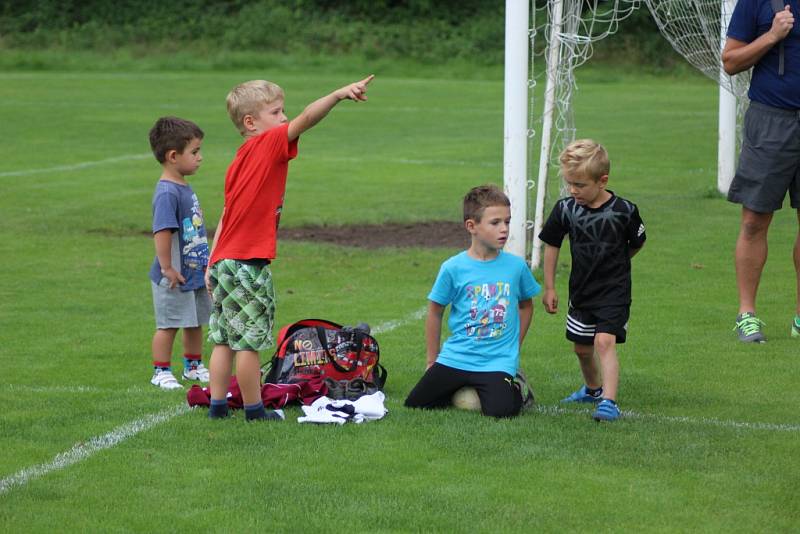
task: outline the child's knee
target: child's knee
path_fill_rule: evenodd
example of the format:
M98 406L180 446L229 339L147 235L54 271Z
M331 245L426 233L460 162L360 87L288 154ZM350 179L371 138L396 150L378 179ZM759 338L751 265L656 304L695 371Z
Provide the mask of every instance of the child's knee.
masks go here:
M616 344L616 337L614 334L604 333L599 333L595 335L594 346L598 353L603 354L608 352L614 349Z

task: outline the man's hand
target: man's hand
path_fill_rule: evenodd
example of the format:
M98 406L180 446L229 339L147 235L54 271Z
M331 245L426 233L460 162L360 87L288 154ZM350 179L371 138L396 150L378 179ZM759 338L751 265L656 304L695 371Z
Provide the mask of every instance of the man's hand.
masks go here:
M366 101L367 99L366 93L368 84L374 79L374 75L371 75L361 81L350 84L335 91L334 94L339 100L347 99L357 101Z
M169 280L169 289L175 288L179 283L183 285L186 281L184 277L180 273L170 266L165 269L161 269L161 275Z
M793 14L792 14L790 5L786 5L784 10L775 14L771 28L769 31L777 42L783 39L788 35L792 28L795 20Z
M546 289L543 295L542 300L544 306L547 313L553 314L557 313L558 305L558 297L555 289Z

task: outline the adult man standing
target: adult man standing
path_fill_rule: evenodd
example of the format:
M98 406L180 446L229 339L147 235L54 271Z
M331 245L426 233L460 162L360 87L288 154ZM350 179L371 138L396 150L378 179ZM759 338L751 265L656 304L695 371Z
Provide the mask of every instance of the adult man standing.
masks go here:
M764 343L766 339L762 330L764 324L756 315L756 294L767 255L767 232L775 211L780 209L787 192L800 224L800 28L795 23L794 15L800 8L799 0L739 0L732 15L722 56L724 70L732 75L754 67L748 95L751 101L745 117L744 138L737 170L728 194L728 200L742 205L741 227L736 246L735 260L739 302L739 314L736 320L736 330L740 341ZM794 263L797 274L797 308L792 327L792 336L800 336L800 231L794 246Z

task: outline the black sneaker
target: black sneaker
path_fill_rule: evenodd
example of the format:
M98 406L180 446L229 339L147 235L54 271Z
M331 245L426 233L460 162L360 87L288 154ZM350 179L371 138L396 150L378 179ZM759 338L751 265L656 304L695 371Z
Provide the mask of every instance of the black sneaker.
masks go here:
M532 408L535 404L535 398L533 390L528 381L523 371L519 369L514 379L514 382L519 389L523 400L522 409L525 410Z

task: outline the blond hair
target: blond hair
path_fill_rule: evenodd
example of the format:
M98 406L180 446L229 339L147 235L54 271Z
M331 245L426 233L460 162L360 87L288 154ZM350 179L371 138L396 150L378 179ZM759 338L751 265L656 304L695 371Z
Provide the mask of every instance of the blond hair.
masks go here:
M233 123L241 133L245 134L243 120L246 115L255 116L266 106L278 100L284 100L284 93L281 87L274 83L264 80L252 80L236 85L228 94L226 100L228 113Z
M475 187L470 190L465 197L463 203L463 215L464 221L472 220L479 224L486 208L496 206L503 206L510 207L510 201L503 191L498 186L491 184Z
M596 181L604 175L608 175L610 171L610 163L607 151L602 145L591 139L580 139L572 142L561 152L559 159L563 176L590 178Z

